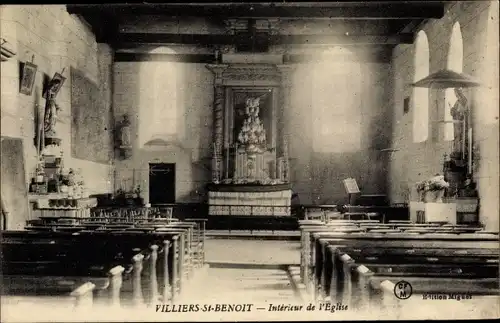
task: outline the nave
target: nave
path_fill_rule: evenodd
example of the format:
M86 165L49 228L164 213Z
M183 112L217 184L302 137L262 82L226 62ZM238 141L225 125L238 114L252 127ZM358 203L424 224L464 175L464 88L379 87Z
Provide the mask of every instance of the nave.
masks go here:
M203 222L199 223L157 216L153 219L126 222L122 219L112 218L103 223L102 218L80 219L79 224L61 224L61 218L51 224L47 218L44 224L28 225L25 231L4 231L2 237L2 263L4 286L2 300L2 318L7 321L38 321L67 320L72 317L76 320L163 320L167 314L170 320L184 320L203 313L204 320L230 315L245 315L249 318L259 313L256 307L268 309L269 304L300 304L301 300L292 283L288 267L299 264L300 246L298 241L249 240L206 237ZM235 313L226 312L225 306L238 306ZM78 319L72 315L73 310L79 315Z
M26 226L27 231L3 231L2 236L2 266L3 276L2 321L20 321L81 320L100 321L104 320L162 321L168 316L168 320L214 319L312 319L329 320L356 319L396 319L493 318L499 316L498 255L498 233L486 231L482 228L441 223L413 223L409 221L391 221L384 223L377 220L357 219L338 219L300 220L300 240L276 233L260 239L250 239L236 233L216 236L203 228L204 221L181 220L163 215L159 209L149 217L127 221L116 217L103 222L101 218L81 220L78 224L49 223ZM415 313L414 308L426 309Z

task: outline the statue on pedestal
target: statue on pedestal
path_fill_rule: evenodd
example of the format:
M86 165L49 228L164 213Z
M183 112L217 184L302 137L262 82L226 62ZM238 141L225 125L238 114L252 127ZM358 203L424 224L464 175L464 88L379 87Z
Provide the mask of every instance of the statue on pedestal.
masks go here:
M246 101L246 118L240 131L238 136L238 140L244 150L248 155L249 158L254 158L256 154L260 154L265 151L266 135L264 127L259 117L260 103L260 98L248 98Z
M44 114L44 134L45 138L53 138L57 137L56 132L57 115L60 108L55 101L55 97L57 93L62 85L62 81L58 79L53 79L48 86L45 94L46 102Z
M120 135L119 140L119 147L122 148L129 148L131 145L130 126L131 124L129 119L127 115L123 115L123 119L120 123L119 128Z
M453 150L451 154L451 159L464 159L467 147L467 133L466 133L468 126L468 115L467 100L463 93L463 90L460 88L455 88L454 90L457 100L453 106L450 110L450 113L454 121L453 125L454 131Z
M57 115L60 108L56 103L54 99L50 98L49 98L46 105L44 117L44 134L45 138L53 138L57 137L56 132Z

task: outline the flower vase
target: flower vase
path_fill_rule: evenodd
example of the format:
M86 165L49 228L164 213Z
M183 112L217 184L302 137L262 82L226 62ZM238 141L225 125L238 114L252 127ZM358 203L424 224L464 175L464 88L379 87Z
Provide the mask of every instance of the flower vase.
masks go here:
M425 192L424 202L429 203L443 203L444 191L445 190L431 190Z
M435 195L434 191L429 191L431 190L424 192L424 202L427 203L433 203L435 200Z
M445 191L443 190L439 190L435 192L435 203L443 203L443 200Z

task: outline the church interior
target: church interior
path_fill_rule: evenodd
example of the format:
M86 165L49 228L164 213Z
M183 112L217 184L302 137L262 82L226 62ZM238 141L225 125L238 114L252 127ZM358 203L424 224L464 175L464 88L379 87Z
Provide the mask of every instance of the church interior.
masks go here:
M500 318L499 253L499 1L471 1L185 2L121 4L0 5L1 67L1 321L55 321L312 320Z

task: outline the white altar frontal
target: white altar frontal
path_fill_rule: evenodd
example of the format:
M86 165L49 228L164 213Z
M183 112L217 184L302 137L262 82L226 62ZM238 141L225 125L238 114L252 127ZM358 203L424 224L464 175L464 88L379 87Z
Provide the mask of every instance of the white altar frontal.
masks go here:
M261 215L278 216L291 216L291 188L289 182L288 131L284 118L284 114L290 95L289 66L274 64L247 64L226 62L221 64L210 64L206 66L214 73L214 106L212 156L212 183L208 185L208 197L209 215L222 215L257 216Z
M261 216L265 215L272 216L288 216L291 212L290 208L291 194L291 190L284 187L276 191L266 191L266 187L260 187L258 192L256 187L247 186L246 188L240 187L238 188L232 187L231 190L236 189L239 191L224 191L225 188L228 189L228 187L220 186L221 191L209 190L209 215L250 215Z

